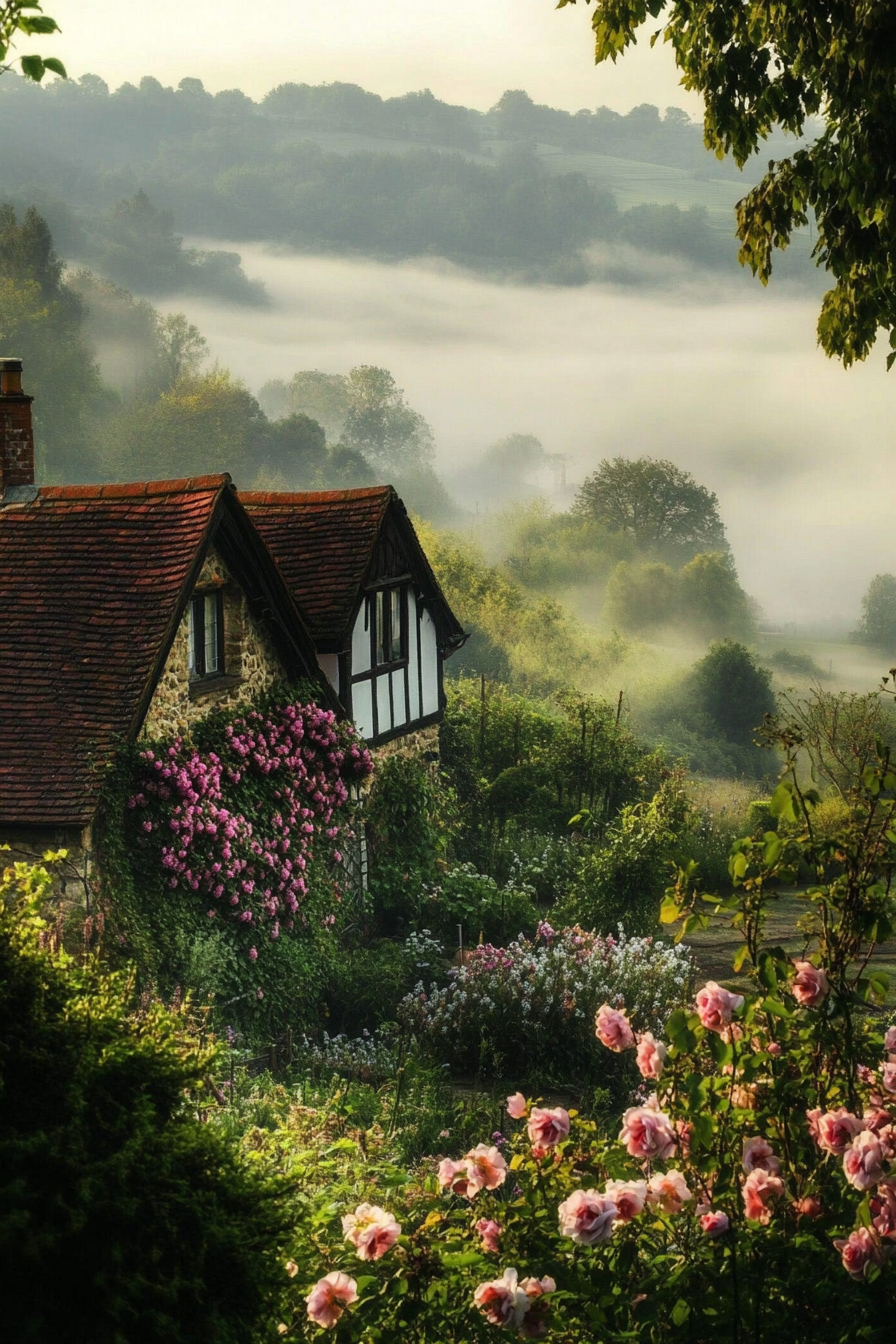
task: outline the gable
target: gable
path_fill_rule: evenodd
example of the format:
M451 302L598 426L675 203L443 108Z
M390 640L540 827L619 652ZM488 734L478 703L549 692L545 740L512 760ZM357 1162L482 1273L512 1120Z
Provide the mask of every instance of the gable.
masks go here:
M222 667L216 674L202 677L196 674L193 647L197 638L189 600L154 691L141 730L141 736L163 738L188 734L191 726L211 710L229 709L253 700L276 683L289 680L289 675L264 623L253 615L247 595L232 574L217 548L211 545L189 598L211 596L220 602L222 621L221 643Z

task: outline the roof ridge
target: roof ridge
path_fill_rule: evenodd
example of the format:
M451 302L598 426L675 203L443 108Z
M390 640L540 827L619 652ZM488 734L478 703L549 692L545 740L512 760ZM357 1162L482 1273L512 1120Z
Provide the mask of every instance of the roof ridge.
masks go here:
M391 485L376 486L324 491L297 491L293 492L273 491L248 491L238 490L238 498L246 505L284 505L320 503L345 503L368 499L385 497L395 493Z
M232 483L232 477L227 472L193 477L125 483L101 483L82 485L43 486L39 489L36 502L45 502L76 500L128 498L217 491Z

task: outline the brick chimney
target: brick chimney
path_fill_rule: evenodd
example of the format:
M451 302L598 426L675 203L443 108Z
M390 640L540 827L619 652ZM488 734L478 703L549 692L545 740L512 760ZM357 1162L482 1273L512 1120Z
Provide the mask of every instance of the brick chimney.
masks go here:
M0 497L20 487L33 487L35 479L34 446L31 409L32 397L22 391L22 360L17 358L0 358Z

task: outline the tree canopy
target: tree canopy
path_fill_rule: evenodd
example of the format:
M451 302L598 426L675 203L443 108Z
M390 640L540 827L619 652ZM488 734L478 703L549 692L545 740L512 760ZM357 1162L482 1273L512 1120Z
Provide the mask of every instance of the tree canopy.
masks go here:
M574 502L574 510L605 525L610 530L630 537L642 551L667 553L684 560L699 552L727 550L724 527L719 514L717 497L696 481L692 475L668 461L645 457L634 460L618 457L604 462L583 482Z
M892 169L896 151L896 45L893 40L895 14L893 1L787 0L771 5L745 5L739 0L595 0L593 19L597 61L615 60L635 41L642 26L664 15L663 39L672 44L684 87L701 93L705 104L704 143L720 157L730 152L741 167L775 128L815 137L775 163L737 206L737 232L741 241L740 258L765 284L771 275L774 250L787 247L795 230L813 218L818 232L813 254L836 281L823 300L817 334L824 351L849 365L869 353L881 328L890 332L888 368L896 358L896 182ZM558 0L560 8L577 0Z
M896 576L889 574L878 574L871 581L862 601L862 614L857 633L858 639L896 654Z

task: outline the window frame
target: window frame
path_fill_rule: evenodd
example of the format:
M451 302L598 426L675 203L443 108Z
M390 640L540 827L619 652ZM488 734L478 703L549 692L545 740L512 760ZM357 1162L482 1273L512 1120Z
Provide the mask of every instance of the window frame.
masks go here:
M368 593L366 613L370 636L370 650L371 672L373 676L407 666L409 658L408 584L404 582L379 585ZM394 625L394 597L398 595L399 636L397 644L398 654L394 657L396 648ZM380 645L384 656L380 658Z
M224 617L224 594L220 587L201 589L191 596L189 610L190 615L189 630L190 647L189 654L190 665L189 674L191 682L212 680L226 675ZM208 598L215 598L216 614L216 667L209 671L206 666L205 614Z

